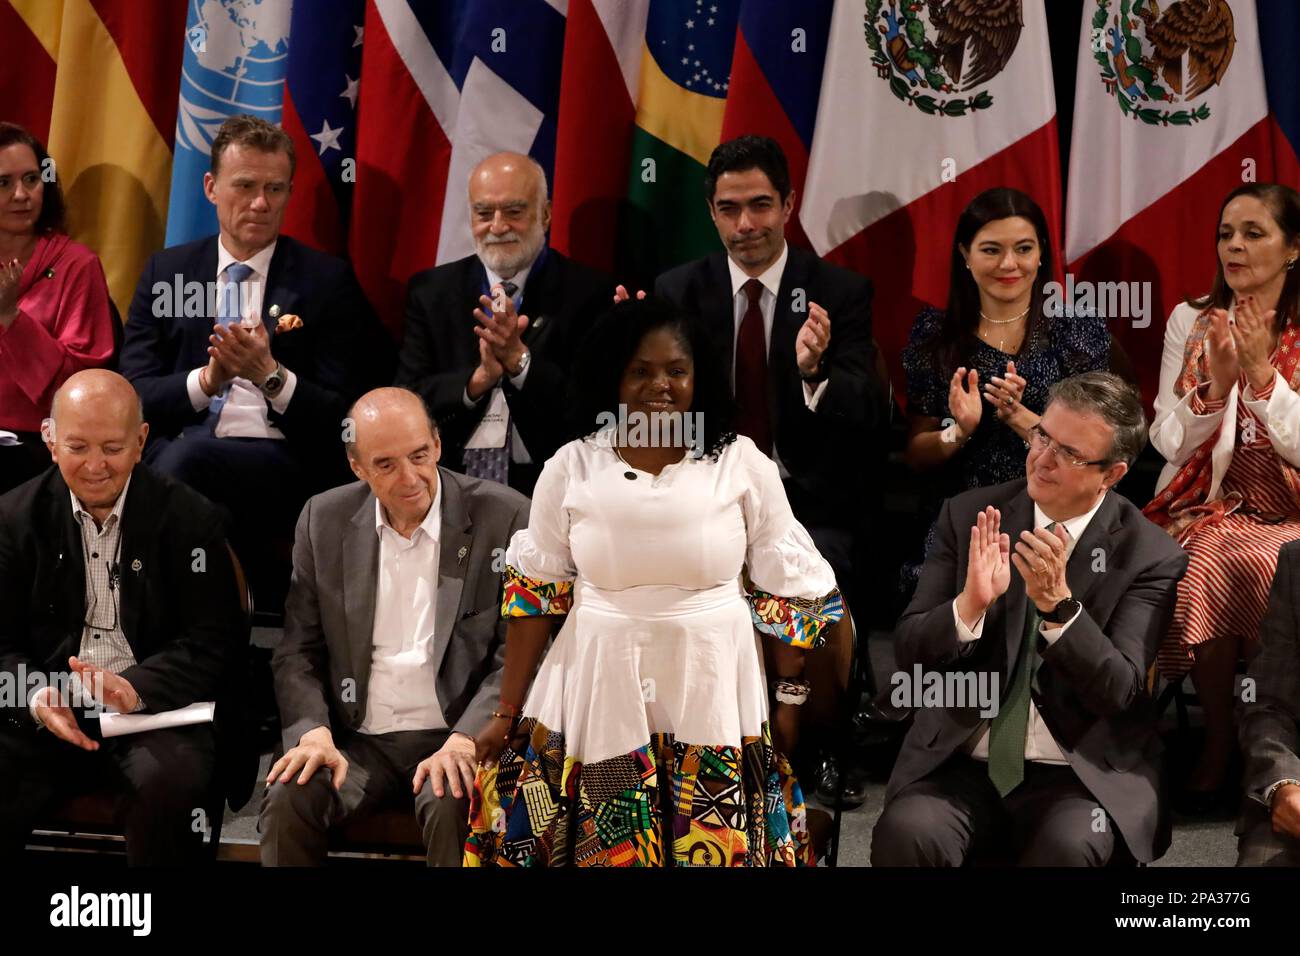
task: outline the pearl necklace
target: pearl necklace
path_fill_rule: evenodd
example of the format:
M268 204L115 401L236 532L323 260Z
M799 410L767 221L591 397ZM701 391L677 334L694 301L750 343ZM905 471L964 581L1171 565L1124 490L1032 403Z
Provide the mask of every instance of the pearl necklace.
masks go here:
M1030 310L1028 308L1018 315L1008 319L995 319L988 317L982 310L980 313L981 319L991 324L1004 326L1021 321L1027 316ZM1007 335L1003 333L995 347L982 331L977 328L977 334L988 344L996 348L1000 351L1005 351L1004 347L1007 340Z
M982 310L980 313L981 319L995 325L1001 325L1010 324L1019 321L1027 316L1029 309L1028 308L1018 315L1008 319L994 319L988 316Z

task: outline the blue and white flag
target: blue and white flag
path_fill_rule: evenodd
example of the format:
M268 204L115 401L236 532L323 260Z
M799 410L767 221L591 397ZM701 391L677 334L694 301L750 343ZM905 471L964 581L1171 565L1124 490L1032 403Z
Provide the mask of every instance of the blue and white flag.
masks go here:
M216 210L203 193L203 175L210 170L210 147L221 122L234 115L250 114L274 123L280 122L293 0L188 0L187 43L182 69L166 238L169 247L217 232Z

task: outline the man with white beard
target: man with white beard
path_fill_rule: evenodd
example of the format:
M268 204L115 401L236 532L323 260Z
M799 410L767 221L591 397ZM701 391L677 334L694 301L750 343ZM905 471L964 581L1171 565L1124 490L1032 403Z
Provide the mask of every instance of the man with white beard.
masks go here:
M528 156L505 152L486 157L471 173L467 189L476 254L414 274L408 285L404 332L397 382L422 394L437 420L443 437L443 465L472 476L500 481L530 496L542 464L568 439L565 399L569 366L588 323L611 304L615 283L546 246L551 210L544 170Z

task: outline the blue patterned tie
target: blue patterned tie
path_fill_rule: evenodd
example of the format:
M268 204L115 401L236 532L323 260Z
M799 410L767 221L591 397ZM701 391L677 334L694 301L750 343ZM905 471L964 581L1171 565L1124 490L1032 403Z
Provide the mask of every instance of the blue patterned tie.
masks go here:
M503 484L508 484L508 477L512 439L509 410L507 405L505 426L506 442L502 447L496 448L464 449L463 464L465 474L469 476L493 481ZM509 280L503 280L500 284L506 295L513 300L518 290L517 284ZM493 393L489 393L489 404ZM516 310L520 306L516 301Z
M242 284L254 271L250 265L236 262L229 264L225 270L227 284L218 297L217 321L223 328L242 321ZM228 396L231 384L227 383L212 399L206 421L207 425L214 434L220 417L221 410Z

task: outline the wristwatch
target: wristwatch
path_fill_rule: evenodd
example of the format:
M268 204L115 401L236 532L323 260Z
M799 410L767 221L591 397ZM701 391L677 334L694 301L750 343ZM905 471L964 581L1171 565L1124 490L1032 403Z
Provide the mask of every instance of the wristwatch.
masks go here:
M285 383L285 371L283 366L278 361L276 367L271 373L258 387L268 400L273 400L279 393L282 389Z
M1072 598L1066 598L1061 601L1050 611L1040 614L1044 622L1056 624L1064 624L1069 621L1078 613L1082 606L1080 602Z
M1265 791L1263 801L1266 806L1272 809L1273 802L1277 792L1282 786L1290 784L1295 785L1300 785L1300 780L1293 778L1285 778L1274 783Z
M510 378L516 378L523 374L528 370L531 360L531 350L525 349L518 365L515 369L508 369L506 370Z

